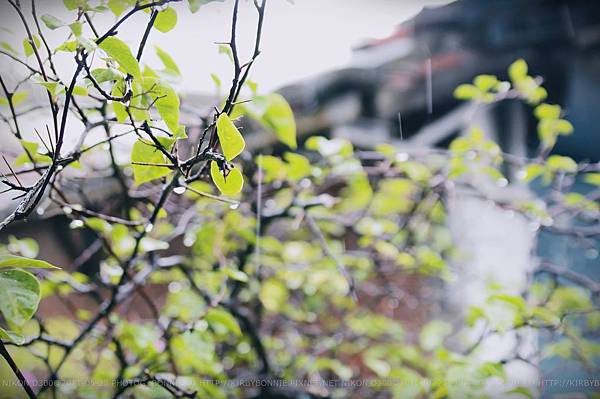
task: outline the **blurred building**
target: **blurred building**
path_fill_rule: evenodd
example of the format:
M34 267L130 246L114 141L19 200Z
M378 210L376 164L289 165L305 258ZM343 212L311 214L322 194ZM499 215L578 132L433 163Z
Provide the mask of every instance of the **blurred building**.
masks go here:
M405 141L404 145L425 145L444 146L459 132L464 121L459 103L452 96L454 88L461 83L470 82L478 73L494 74L506 79L506 68L516 59L525 58L533 74L542 76L550 94L549 102L562 103L578 134L561 140L556 150L579 159L599 160L600 140L593 140L594 112L600 100L600 2L584 0L460 0L441 7L426 9L412 19L400 25L395 33L389 37L364 43L356 48L350 68L325 74L280 90L294 106L303 134L325 133L350 137L358 145L373 143L373 133L385 141ZM518 120L520 112L512 105L502 104L493 113L492 127L503 132L489 132L509 151L520 152L535 148L535 131L531 120ZM520 126L519 136L500 124L507 120Z

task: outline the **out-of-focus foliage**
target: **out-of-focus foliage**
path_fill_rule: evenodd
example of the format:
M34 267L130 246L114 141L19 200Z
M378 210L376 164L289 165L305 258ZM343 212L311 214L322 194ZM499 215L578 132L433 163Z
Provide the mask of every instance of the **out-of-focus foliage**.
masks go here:
M452 142L448 151L427 151L418 157L382 143L375 151L357 151L349 141L313 136L299 146L290 105L278 94L256 95L256 85L246 82L253 101L237 104L235 96L224 99L223 108L208 118L203 135L190 137L180 121L180 96L168 79L181 73L174 59L156 48L165 70L155 71L141 61L138 51L117 37L115 29L95 35L82 15L113 13L117 18L145 10L151 17L148 27L166 33L175 27L180 9L164 2L113 0L93 7L86 0L66 1L72 20L63 22L50 15L41 18L48 29L71 27L68 40L55 49L78 57L79 71L70 84L34 73L44 90L48 90L50 105L63 108L67 100L75 101L76 87L95 101L91 107L73 108L87 127L97 122L108 138L62 156L56 140L46 153L41 143L19 139L24 151L14 163L15 167L42 166L55 182L50 198L76 228L96 237L102 255L97 274L88 276L73 271L45 269L41 282L23 267L49 267L37 259L31 241L12 239L0 258L0 309L7 324L0 334L22 369L63 384L41 385L42 396L52 397L240 397L256 393L256 387L227 383L227 380L260 378L313 381L371 379L373 384L329 386L321 384L300 387L315 396L374 397L381 390L396 398L478 398L487 382L506 379L505 366L515 361L539 361L539 356L579 359L588 366L596 361L600 348L586 333L598 328L597 288L571 278L572 285L562 285L557 278L530 284L524 295L507 295L502 286L491 286L486 306L474 307L463 317L465 326L487 325L482 337L462 345L448 346L461 332L455 325L433 318L425 301L407 309L405 291L455 278L451 265L461 261L447 226L447 193L455 186L468 186L470 177L483 175L490 183L505 186L522 185L539 178L547 186L582 173L589 184L599 186L599 174L567 157L548 154L560 136L573 133L559 106L543 103L547 95L540 80L529 75L523 59L509 67L510 83L489 75L478 76L473 83L457 87L456 97L486 104L512 97L534 106L534 115L539 119L540 155L533 159L517 159L506 154L477 127ZM105 170L122 181L124 198L116 216L86 208L62 198L57 174L77 162L92 175L86 158L94 154L111 154L120 134L111 129L124 128L138 137L132 147L129 164L112 160ZM552 227L558 214L574 219L598 220L598 201L577 192L565 191L565 184L553 192L554 195L528 202L500 203L542 228ZM498 362L481 361L476 350L487 335L543 329L563 338L544 348L535 360L523 359L518 352ZM291 150L280 155L241 157L246 142L238 127L242 117L257 121ZM41 315L31 321L41 294L44 301L62 300L75 306L71 315ZM8 92L1 104L5 109L27 103L27 92ZM36 35L25 39L21 60L43 50ZM140 319L135 308L127 310L133 298L149 309L151 317ZM505 167L519 167L518 180L505 176ZM199 12L207 1L189 1L190 10ZM513 393L529 398L529 387L515 387ZM89 296L93 304L79 305L73 298ZM225 46L236 66L233 45ZM95 384L79 384L75 381L90 378ZM506 317L490 316L500 308ZM86 64L95 55L96 66Z

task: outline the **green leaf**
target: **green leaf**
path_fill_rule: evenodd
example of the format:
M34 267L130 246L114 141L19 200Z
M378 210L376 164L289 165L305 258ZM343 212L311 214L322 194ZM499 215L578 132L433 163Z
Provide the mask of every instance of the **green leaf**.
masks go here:
M287 288L281 281L271 278L263 282L260 291L259 296L261 301L267 310L271 311L276 312L282 308L286 303L289 297L289 293Z
M73 22L75 23L71 23L69 26L73 34L77 37L81 36L82 32L82 24L79 22Z
M500 82L499 81L496 76L492 75L479 75L475 77L474 82L475 86L477 86L481 91L486 92L490 91L492 89L496 88Z
M545 168L544 165L537 164L533 163L527 165L526 166L521 173L520 176L521 179L526 182L530 182L541 175L545 172Z
M170 162L162 152L160 149L141 140L137 140L132 149L131 158L131 162L140 162L152 164L170 164ZM173 170L167 167L147 165L138 165L134 164L132 165L135 183L138 185L167 175ZM159 137L157 138L168 151L174 142L174 140L170 138Z
M98 46L95 41L89 39L83 36L79 36L76 41L78 45L82 46L83 48L89 52L92 52L96 50Z
M182 75L177 65L171 56L166 52L157 46L155 46L155 48L157 55L160 59L165 67L165 70L170 73L178 76Z
M584 177L584 181L589 184L593 185L598 186L600 187L600 173L587 173Z
M128 114L126 108L124 104L118 101L112 101L112 105L116 118L119 123L122 123L127 120ZM122 79L118 79L112 89L110 94L114 97L121 97L125 95L126 90L125 81Z
M19 345L25 342L25 338L20 334L13 331L8 330L8 331L2 328L0 328L0 339L1 339L5 341L9 341Z
M215 327L215 324L224 327L228 331L232 332L237 336L241 336L242 334L240 327L236 319L228 312L220 308L210 308L204 318L211 326Z
M74 10L81 7L85 8L87 5L87 1L85 0L63 0L63 2L65 6L68 10Z
M248 282L248 275L242 271L229 268L226 267L221 269L223 273L229 277L230 278L237 281L244 282Z
M16 55L18 54L16 50L7 42L6 41L2 41L1 43L0 41L0 47L1 47L11 54Z
M65 92L65 87L61 84L58 82L52 82L41 81L37 82L34 82L46 88L53 98Z
M157 15L156 19L154 23L154 27L161 32L165 33L170 31L176 26L177 20L177 13L172 7L168 7Z
M218 89L220 88L222 84L220 79L217 74L213 73L210 74L211 78L215 84L216 88Z
M114 36L110 36L103 41L99 46L103 50L121 66L126 71L135 78L139 79L141 76L139 64L131 52L128 46L122 41Z
M41 18L44 23L49 29L53 30L66 25L67 24L58 18L48 14L46 14L41 16Z
M71 41L64 42L55 49L56 51L69 52L74 52L77 50L77 46L78 42L75 40Z
M489 297L489 301L500 301L511 305L521 312L525 312L527 308L526 302L521 296L505 294L499 293L501 294L495 294Z
M60 268L42 260L32 259L24 257L13 255L0 255L0 268L8 267L13 268L41 268L60 269Z
M16 106L20 104L25 101L28 97L28 92L24 91L20 91L13 93L12 98L13 105Z
M128 7L136 3L132 0L109 0L108 2L108 6L115 16L115 17L119 17Z
M312 167L309 160L305 157L299 154L294 153L290 152L286 152L284 155L285 160L288 162L287 169L287 176L290 180L294 181L298 181L303 178L311 174L312 170Z
M25 101L28 97L28 92L24 91L17 91L19 92L14 92L12 95L12 100L13 106L16 106L20 104ZM4 97L0 97L0 105L4 106L8 106L9 104L8 100Z
M34 54L34 50L29 40L29 38L25 38L23 41L23 45L24 51L26 56L30 56ZM39 48L41 43L37 35L33 35L32 38L36 48Z
M433 350L442 345L445 338L447 336L452 332L452 326L448 323L438 320L433 320L425 325L421 331L419 338L420 345L424 350L429 351Z
M454 97L460 100L471 100L477 97L480 93L478 88L471 84L460 84L454 91Z
M216 161L211 161L211 176L214 183L217 187L224 195L231 196L238 194L242 189L244 181L241 173L238 168L234 168L230 170L226 177L222 173Z
M564 156L554 155L547 158L547 164L550 169L555 170L560 170L571 173L575 173L577 170L577 164L572 158Z
M39 144L34 142L30 142L25 140L19 140L22 146L24 151L13 161L16 166L21 166L26 164L32 161L36 163L50 163L52 159L48 155L40 154L38 152Z
M561 112L561 107L558 105L552 105L544 103L536 107L534 112L535 116L539 119L559 119Z
M244 150L245 142L242 136L227 114L222 113L217 120L217 132L220 144L226 159L230 161L240 154Z
M19 270L8 270L0 272L0 310L7 321L12 325L21 326L27 322L36 313L40 298L40 286L39 282L35 276L27 271Z
M365 366L372 370L379 378L384 378L390 374L391 368L389 363L384 360L379 359L371 357L365 357L364 362Z
M179 111L180 101L178 96L174 89L164 81L154 77L146 77L143 82L143 87L144 91L149 93L159 114L171 132L176 135L180 132L181 128L179 124Z
M95 79L97 83L103 83L109 81L114 81L122 78L123 77L119 71L113 68L96 68L91 71L91 76Z
M573 125L568 121L564 119L560 119L554 122L554 128L557 133L561 135L569 135L573 133L574 129Z
M210 3L216 1L222 2L225 0L188 0L188 5L191 12L194 13L198 11L202 5Z
M250 116L259 121L268 128L272 130L279 140L293 149L297 148L296 131L296 124L292 110L285 98L277 93L273 93L266 96L256 97L254 101L248 106Z
M162 250L165 250L169 248L169 243L149 237L144 237L140 242L140 248L142 252L150 252Z
M80 86L74 86L72 94L78 96L86 96L88 95L88 91L86 87Z
M518 82L522 80L527 76L528 72L528 67L526 62L522 59L517 59L514 63L510 65L508 72L510 77L513 82Z

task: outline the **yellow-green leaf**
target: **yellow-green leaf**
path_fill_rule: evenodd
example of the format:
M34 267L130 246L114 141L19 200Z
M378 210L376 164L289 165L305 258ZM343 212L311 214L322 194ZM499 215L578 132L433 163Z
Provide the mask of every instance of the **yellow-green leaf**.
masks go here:
M165 33L173 29L177 22L177 13L172 7L168 7L157 15L156 19L154 23L154 27L161 32Z
M134 57L126 43L115 37L113 36L107 38L100 44L100 48L103 50L131 75L135 78L139 79L141 75L138 61Z
M74 86L72 94L78 96L86 96L88 95L88 91L86 87L80 86Z
M157 55L160 59L165 67L165 71L166 71L172 74L179 76L181 75L180 71L177 65L171 56L166 52L157 46L155 46L155 48Z
M282 283L278 280L272 278L265 281L261 286L259 296L261 301L266 309L270 311L276 312L282 308L287 301L289 297L289 293L287 287Z
M41 16L41 18L44 23L48 28L52 30L56 29L65 25L65 22L54 16L47 14Z
M249 116L253 118L262 124L267 128L273 131L280 141L292 148L297 148L296 137L296 126L292 110L284 97L276 93L265 96L256 96L252 102L244 106Z
M115 17L119 17L123 12L126 9L130 6L136 3L134 2L136 1L126 0L109 0L108 2L108 6L115 16Z
M176 135L180 132L181 128L179 124L179 111L180 101L178 96L174 89L164 81L154 77L145 77L143 83L143 87L144 91L149 93L159 114L171 132Z
M13 93L12 98L13 105L16 106L20 104L26 100L28 96L28 92L24 91L20 91Z
M5 267L10 268L44 268L59 269L58 267L51 264L47 262L42 260L32 259L24 257L13 255L0 255L0 269Z
M19 345L25 342L25 337L24 337L20 334L14 331L8 330L6 330L2 328L0 328L0 339L7 341L10 341L14 343Z
M170 164L170 162L161 151L161 150L152 145L141 140L137 140L132 149L131 158L132 162L144 163L147 165L133 164L132 165L135 183L138 185L167 175L171 172L171 168L163 166L152 165L155 164ZM175 140L169 138L159 137L157 138L164 147L169 150Z
M234 168L230 170L226 177L224 176L219 167L216 161L211 161L211 176L213 181L217 187L224 195L231 196L238 194L242 189L244 180L242 175L238 168Z
M217 132L220 144L226 159L230 161L240 154L244 150L245 142L241 134L227 114L222 113L217 120Z
M220 308L213 308L209 309L204 318L213 328L217 327L217 328L221 327L230 332L240 337L242 333L239 325L236 319L228 312Z
M82 24L79 22L73 22L75 23L71 23L69 26L73 34L77 37L81 36L82 32Z
M26 56L30 56L34 53L34 49L31 44L28 37L23 40L23 45L24 51ZM41 42L37 35L33 35L32 38L36 49L39 48Z
M31 319L37 309L40 298L40 286L39 282L35 276L27 271L19 270L8 270L0 272L0 310L10 325L21 326Z

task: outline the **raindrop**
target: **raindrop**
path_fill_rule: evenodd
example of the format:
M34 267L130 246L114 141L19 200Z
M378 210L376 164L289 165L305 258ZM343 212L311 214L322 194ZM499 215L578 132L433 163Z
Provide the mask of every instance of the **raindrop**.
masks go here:
M39 207L36 209L36 213L41 216L42 215L45 213L45 209L43 207Z
M317 314L313 312L310 312L306 314L306 321L310 323L315 322L317 319Z
M300 187L305 189L310 187L312 183L311 183L310 179L306 178L303 178L299 183Z
M230 204L229 208L233 210L238 209L240 204L241 203L238 202Z
M205 331L208 327L208 322L205 320L198 320L194 325L194 329L198 331Z
M189 247L190 247L195 244L196 239L195 235L191 234L185 234L183 242L184 246Z
M173 192L180 195L183 194L186 190L186 188L181 186L177 186L179 187L175 187L173 191L175 191Z
M237 349L240 354L245 354L249 353L251 349L250 346L247 342L240 342L242 343L238 344Z
M499 187L506 187L508 184L508 180L505 178L501 178L496 181L496 185Z
M554 220L550 217L543 218L541 224L544 226L548 227L553 225L554 224Z
M398 115L399 131L400 136L400 140L403 141L404 137L403 136L402 121L401 114L399 111Z
M409 158L409 157L408 153L401 152L396 155L396 161L399 162L404 162L408 160Z
M432 65L431 58L429 58L426 62L426 74L427 106L427 110L429 114L433 114L433 106L432 83Z
M154 226L151 222L150 224L148 224L145 228L145 232L148 233L152 231Z
M182 290L183 287L181 283L176 281L172 281L168 286L168 291L171 293L176 293Z
M72 229L74 229L82 227L84 224L82 220L74 220L70 223L69 227Z

